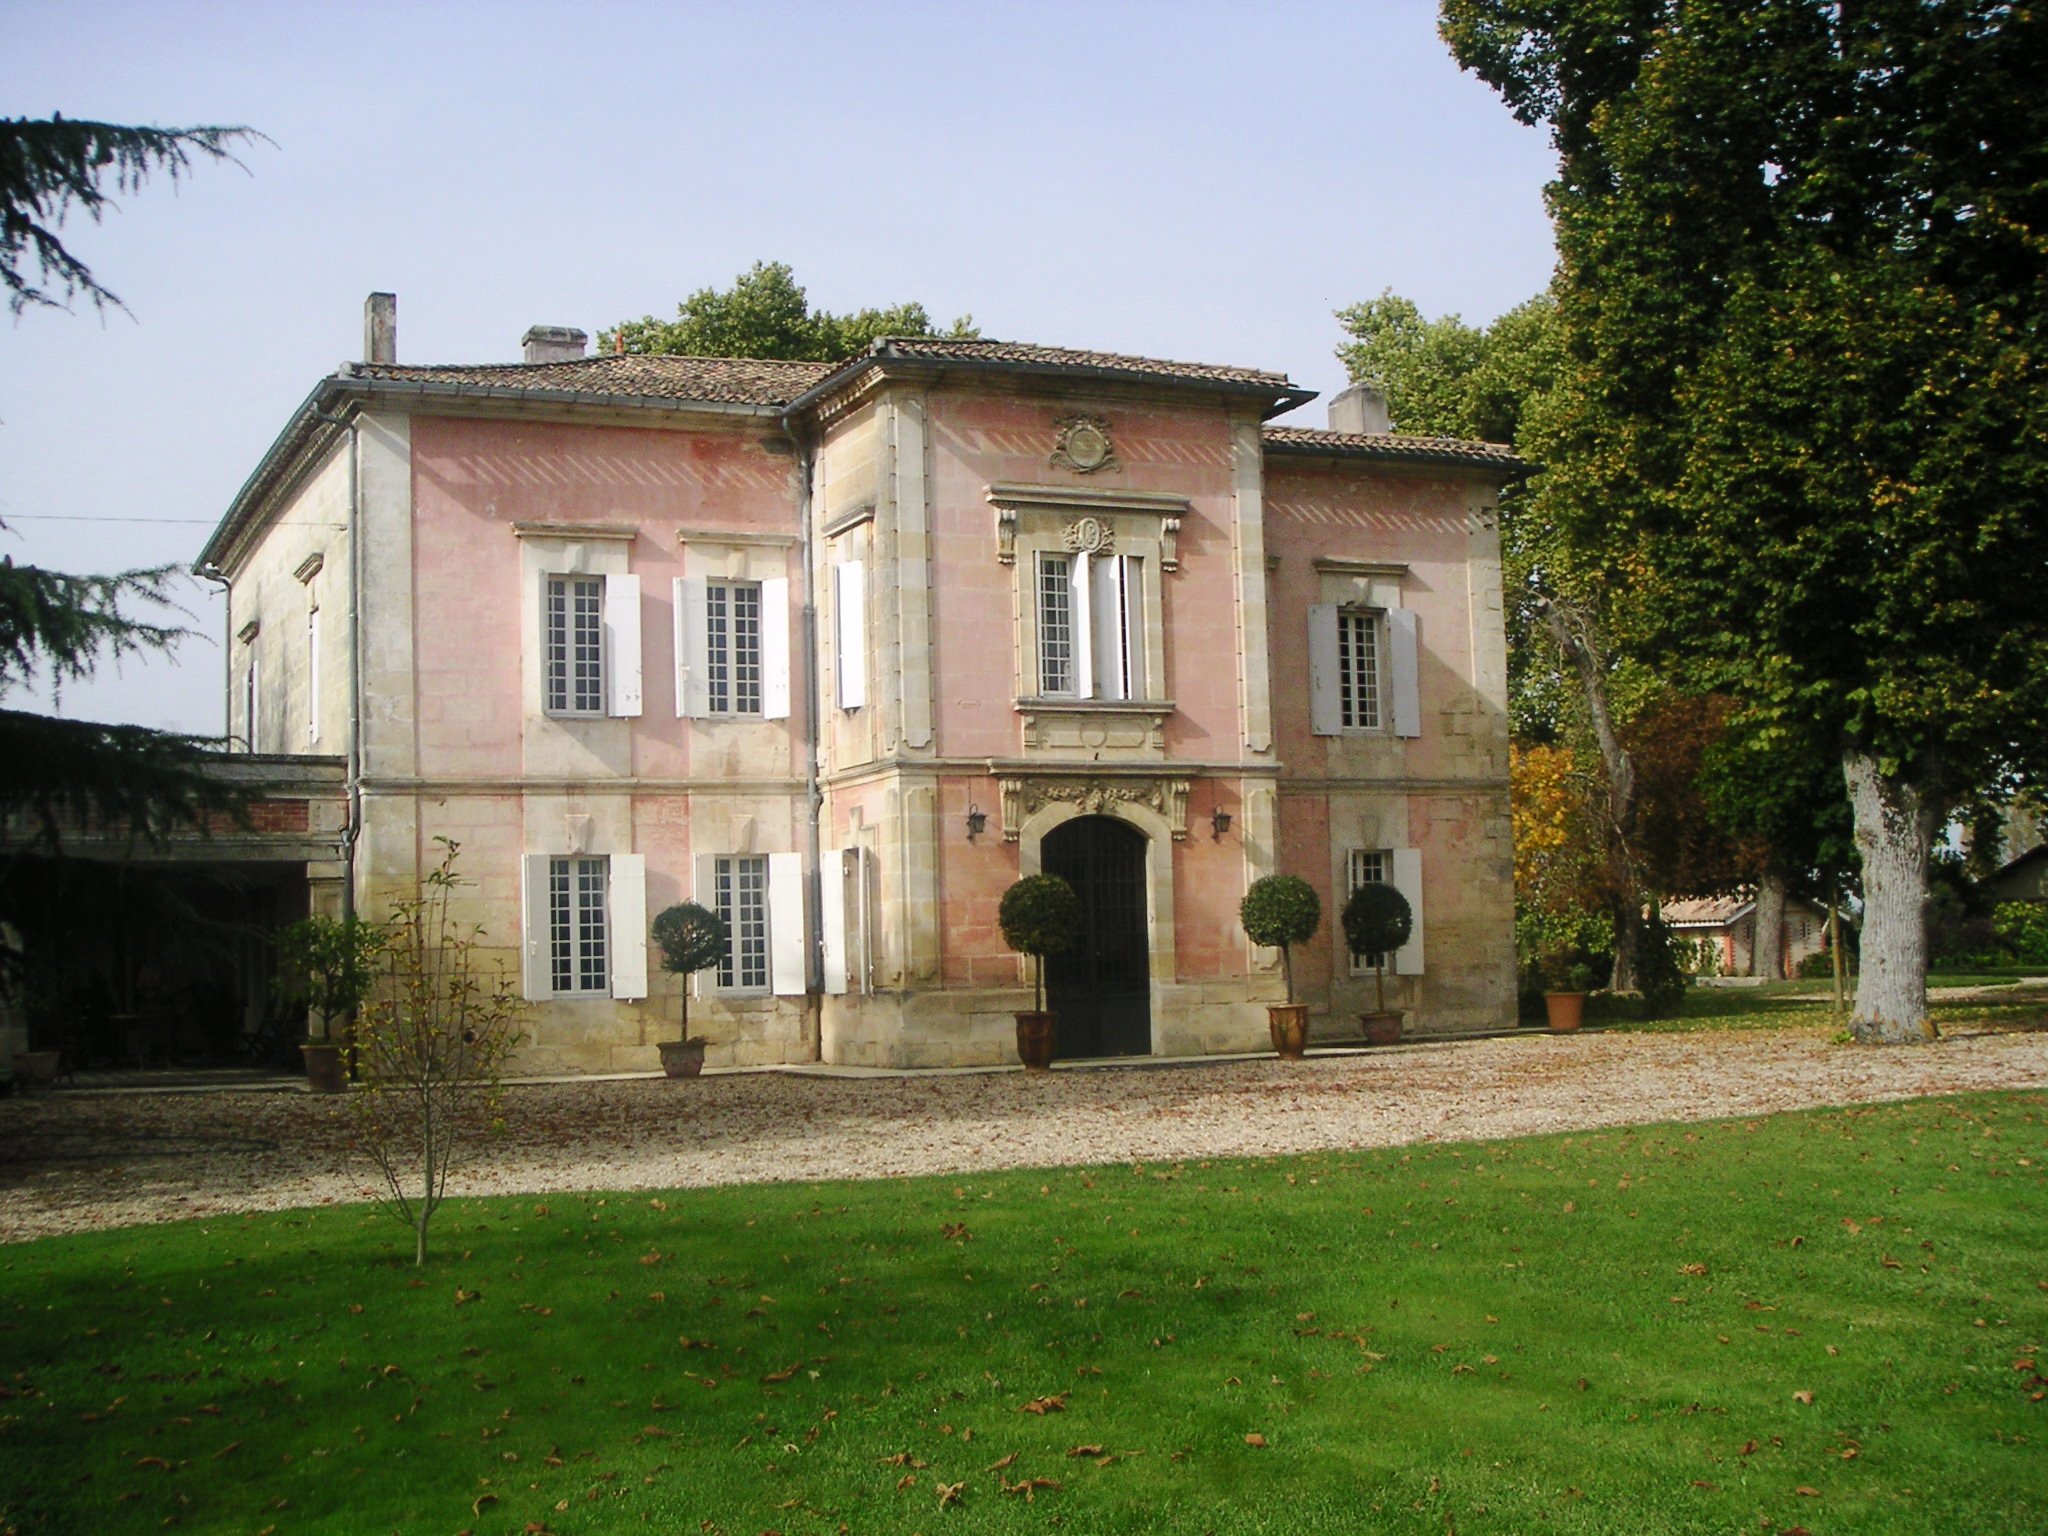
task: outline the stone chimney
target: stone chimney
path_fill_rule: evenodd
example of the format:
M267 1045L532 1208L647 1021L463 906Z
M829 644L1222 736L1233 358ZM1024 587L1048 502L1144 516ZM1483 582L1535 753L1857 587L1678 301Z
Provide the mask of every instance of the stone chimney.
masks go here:
M396 295L388 292L373 292L366 297L364 312L363 361L370 363L392 364L396 362Z
M1328 409L1329 429L1334 432L1353 434L1387 434L1391 429L1385 395L1377 388L1367 383L1354 383L1331 398Z
M571 327L534 325L527 330L522 339L523 361L527 363L552 363L584 359L588 336L583 330Z

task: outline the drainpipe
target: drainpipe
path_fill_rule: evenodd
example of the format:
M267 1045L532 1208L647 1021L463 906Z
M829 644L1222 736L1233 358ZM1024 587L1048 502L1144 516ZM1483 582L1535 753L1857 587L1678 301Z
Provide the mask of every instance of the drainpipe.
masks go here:
M822 889L821 691L818 662L817 600L813 529L813 482L815 458L813 443L786 415L782 427L795 446L799 481L799 548L802 567L801 633L805 692L805 839L806 905L811 917L811 941L806 947L806 1013L804 1045L810 1062L822 1061L823 954Z
M356 912L356 849L362 826L361 756L362 702L360 601L362 558L360 531L359 429L357 416L342 417L315 411L316 420L347 430L347 531L349 547L347 621L348 636L348 726L346 740L346 779L347 813L341 839L341 851L345 868L342 898L342 921L352 921ZM318 686L315 678L308 686Z

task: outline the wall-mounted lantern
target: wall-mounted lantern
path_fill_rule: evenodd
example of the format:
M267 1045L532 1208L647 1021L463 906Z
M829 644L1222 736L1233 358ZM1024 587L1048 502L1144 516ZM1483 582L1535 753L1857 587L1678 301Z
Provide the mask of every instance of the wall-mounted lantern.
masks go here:
M978 805L971 803L966 816L968 841L972 842L986 830L987 815L979 809Z
M1232 816L1227 812L1218 807L1212 811L1212 840L1219 841L1228 832L1232 822Z

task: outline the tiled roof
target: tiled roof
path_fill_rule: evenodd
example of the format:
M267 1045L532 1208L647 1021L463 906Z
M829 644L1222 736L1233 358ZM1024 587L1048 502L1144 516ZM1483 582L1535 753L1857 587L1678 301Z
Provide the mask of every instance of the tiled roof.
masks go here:
M1267 449L1395 461L1471 465L1518 473L1526 465L1505 445L1399 433L1357 434L1288 426L1266 426L1261 433Z
M346 368L345 377L368 382L450 387L492 393L507 391L538 394L782 406L836 369L836 364L790 361L624 354L548 363L413 366L393 364L353 363Z
M1664 900L1661 904L1661 915L1666 923L1673 926L1719 926L1734 922L1747 915L1754 905L1754 898L1746 896L1715 896L1700 898L1677 898Z
M991 362L1237 385L1290 392L1295 388L1283 373L1221 365L1190 363L1128 355L1003 341L941 337L887 337L878 339L869 357L927 358L936 361Z

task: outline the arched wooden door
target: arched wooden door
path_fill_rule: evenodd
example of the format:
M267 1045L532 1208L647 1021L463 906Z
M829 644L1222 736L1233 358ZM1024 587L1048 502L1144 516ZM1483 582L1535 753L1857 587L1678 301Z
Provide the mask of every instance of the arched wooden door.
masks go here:
M1057 1015L1057 1056L1064 1059L1151 1054L1149 950L1147 907L1147 837L1126 823L1104 816L1083 816L1062 824L1043 839L1041 869L1068 881L1080 897L1083 914L1082 935L1075 949L1046 961L1047 1006Z

